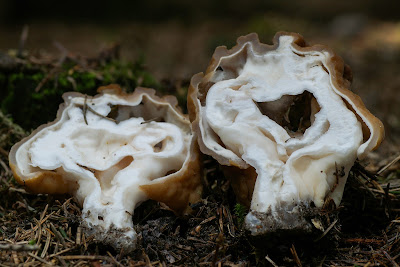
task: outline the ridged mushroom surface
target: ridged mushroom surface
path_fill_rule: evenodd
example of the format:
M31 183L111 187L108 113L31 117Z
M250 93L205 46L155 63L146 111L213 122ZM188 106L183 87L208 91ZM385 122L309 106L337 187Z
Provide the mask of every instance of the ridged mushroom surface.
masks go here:
M39 128L28 137L15 145L10 152L10 165L18 182L25 185L28 190L35 193L46 193L55 194L70 193L82 204L82 222L87 233L95 235L96 239L101 240L127 252L134 249L137 236L132 224L132 215L136 206L149 198L166 204L178 214L183 214L190 211L189 205L198 201L201 197L201 165L197 145L191 130L189 119L178 110L176 98L169 96L160 99L152 89L137 88L133 94L122 93L116 86L109 86L100 89L101 93L93 98L76 93L68 93L64 95L65 103L60 107L56 121Z
M200 148L203 153L213 156L220 164L228 166L226 173L232 184L239 201L250 204L250 211L245 220L246 228L256 235L283 229L310 231L309 215L322 207L328 201L333 201L337 207L340 203L348 174L357 157L362 158L370 151L379 145L384 135L383 124L367 110L359 97L349 90L352 76L350 69L330 48L320 45L308 46L299 34L279 32L275 37L273 46L260 43L256 34L252 34L239 38L236 46L229 50L224 47L217 47L206 72L195 75L192 79L188 97L189 112L194 131L198 132Z

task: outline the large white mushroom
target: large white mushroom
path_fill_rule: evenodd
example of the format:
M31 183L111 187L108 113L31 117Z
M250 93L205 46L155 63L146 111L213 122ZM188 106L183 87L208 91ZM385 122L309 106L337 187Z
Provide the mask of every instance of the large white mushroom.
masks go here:
M155 90L139 88L132 94L123 93L115 86L100 88L101 94L91 98L78 93L64 93L65 103L61 105L55 121L36 130L31 135L12 147L9 158L11 167L18 182L25 185L28 190L35 193L71 193L83 207L82 216L84 228L88 234L94 234L96 238L112 245L117 248L124 248L125 252L134 250L137 237L132 224L132 215L135 207L145 200L151 199L165 203L177 213L182 214L190 211L190 204L200 200L202 188L200 178L200 161L198 148L191 130L189 119L178 110L176 98L169 96L161 98L155 96Z
M383 124L367 110L359 97L350 91L351 75L350 68L328 47L319 45L307 46L303 38L298 34L281 32L275 36L273 45L260 44L256 33L239 38L235 47L229 50L224 47L217 48L205 73L196 74L192 79L188 97L188 107L194 131L198 132L201 151L214 157L222 165L230 166L225 173L232 181L232 185L240 202L250 203L250 211L245 220L245 226L254 235L267 233L282 229L310 230L309 215L322 207L328 201L333 201L337 207L340 203L348 174L357 157L361 158L379 145L384 135Z

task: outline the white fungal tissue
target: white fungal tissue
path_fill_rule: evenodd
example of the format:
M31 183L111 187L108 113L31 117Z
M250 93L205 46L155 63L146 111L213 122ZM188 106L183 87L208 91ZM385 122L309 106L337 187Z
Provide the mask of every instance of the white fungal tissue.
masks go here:
M190 148L193 137L188 119L181 114L168 102L154 97L154 91L141 89L133 95L123 95L107 92L93 98L74 93L64 95L66 103L59 113L59 117L57 121L38 130L29 138L14 148L10 157L10 162L17 177L25 183L42 175L49 177L56 176L57 181L62 182L83 206L82 215L84 225L90 234L95 234L98 239L111 243L118 248L124 247L126 251L134 248L137 235L132 226L132 215L136 206L149 198L140 186L166 181L177 174L190 160ZM46 177L43 182L30 186L38 188L32 190L46 192L52 189L43 188L48 182Z
M192 90L196 91L199 99L195 100L198 116L197 124L201 137L200 144L203 152L212 155L223 165L236 166L243 169L253 167L257 174L249 212L246 218L246 227L255 235L278 229L304 228L306 224L304 218L306 211L313 207L321 208L327 199L331 199L339 206L348 174L358 155L362 156L370 150L371 142L374 142L374 130L365 141L362 124L371 125L368 115L357 111L358 107L337 85L332 53L328 50L320 49L303 49L295 44L298 36L291 34L280 34L274 47L261 45L255 35L250 35L239 40L237 46L229 51L223 48L217 49L210 67L204 77L200 74L192 80ZM384 131L380 124L377 131Z

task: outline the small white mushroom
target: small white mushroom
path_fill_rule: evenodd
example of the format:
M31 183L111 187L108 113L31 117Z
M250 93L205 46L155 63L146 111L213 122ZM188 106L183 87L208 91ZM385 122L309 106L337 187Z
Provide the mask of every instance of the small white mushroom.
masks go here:
M240 37L236 46L229 51L224 47L218 47L205 74L197 74L192 79L188 97L189 112L194 131L198 132L201 151L214 157L220 164L228 166L226 174L230 179L239 201L250 204L250 213L246 216L245 225L254 235L267 233L280 229L299 229L308 231L311 226L308 216L317 209L322 208L325 202L332 201L339 206L348 174L357 157L361 158L380 144L384 134L383 124L367 110L359 97L348 89L351 82L351 71L331 49L322 45L307 46L301 35L281 32L276 35L272 46L261 44L256 34Z
M111 244L117 248L123 248L125 252L134 250L137 235L133 228L132 215L135 208L143 201L151 199L163 202L177 213L182 214L190 211L190 204L200 200L202 188L200 178L200 165L198 148L191 130L189 119L178 110L176 98L169 96L162 98L155 96L155 91L151 89L137 88L133 94L125 94L115 86L100 88L101 94L94 97L89 97L76 93L63 94L65 102L60 108L56 120L50 124L42 126L25 139L13 146L10 153L10 165L18 182L25 185L32 193L71 193L83 207L82 216L84 226L88 234L94 234L97 239Z

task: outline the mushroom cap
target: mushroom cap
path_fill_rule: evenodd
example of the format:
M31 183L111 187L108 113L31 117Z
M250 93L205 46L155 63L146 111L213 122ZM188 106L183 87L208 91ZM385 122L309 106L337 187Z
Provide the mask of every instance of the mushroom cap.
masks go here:
M72 194L83 207L83 224L88 233L96 235L96 239L109 243L117 248L124 248L125 253L134 249L137 236L132 226L132 216L134 208L147 199L163 202L177 214L185 214L191 212L190 203L197 203L201 198L202 187L201 180L201 163L199 150L188 119L178 108L176 98L172 96L158 97L153 89L137 88L132 94L124 93L116 84L99 88L99 95L89 97L76 92L63 94L65 103L61 104L55 121L41 126L30 135L12 147L9 157L10 166L17 181L29 191L35 193L62 194Z
M329 47L321 44L309 46L301 35L297 33L279 32L273 37L273 45L260 43L257 33L253 33L237 38L237 45L230 49L225 46L221 46L217 47L205 72L196 74L192 77L188 93L188 108L190 119L196 132L200 133L199 124L200 119L199 114L200 103L204 102L210 87L215 83L214 79L217 69L221 66L221 59L234 55L243 50L246 45L250 44L256 53L262 54L271 51L276 50L279 45L279 38L282 36L292 36L293 40L292 44L295 49L302 52L320 52L326 54L328 58L324 63L324 67L329 71L330 76L333 87L337 94L343 98L348 106L355 113L363 128L364 141L358 150L358 157L361 159L365 157L367 153L377 148L380 144L385 136L383 123L372 114L368 110L359 96L352 92L350 88L353 76L350 67L344 63L343 59ZM240 164L229 162L230 158L225 158L215 153L204 145L203 138L200 134L199 143L202 152L212 156L217 159L220 164L225 165L238 165L243 168L248 167ZM225 64L229 65L229 61Z
M225 47L218 47L215 51L206 72L197 74L192 77L188 95L188 108L193 130L199 136L198 141L202 152L215 158L220 164L228 166L226 173L231 182L239 201L246 203L251 202L250 213L246 218L246 226L254 235L276 229L307 228L305 223L299 219L314 204L318 209L331 198L339 206L348 173L356 158L363 158L369 152L379 146L384 136L383 124L367 110L360 98L350 90L352 76L350 68L328 47L321 45L308 46L300 34L280 32L275 35L272 45L261 44L254 33L238 38L236 46L229 50ZM234 170L235 167L244 171Z

